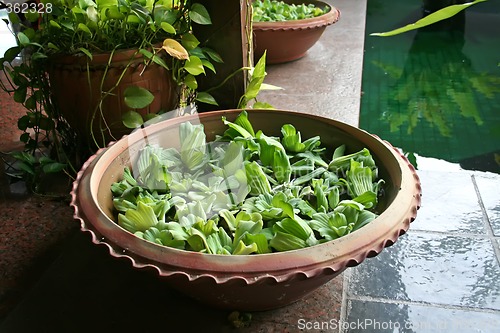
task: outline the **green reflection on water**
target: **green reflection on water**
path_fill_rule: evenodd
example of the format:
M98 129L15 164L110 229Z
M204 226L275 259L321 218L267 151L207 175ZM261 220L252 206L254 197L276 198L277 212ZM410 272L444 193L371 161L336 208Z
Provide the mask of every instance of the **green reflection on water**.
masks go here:
M363 79L363 92L360 122L360 127L378 135L406 151L411 151L423 156L440 158L453 162L463 163L466 168L482 169L498 172L500 168L494 156L500 152L500 69L498 65L500 58L500 24L499 5L495 3L492 8L484 8L480 11L469 11L464 15L432 29L420 29L416 33L386 38L366 37ZM368 1L367 33L391 28L383 17L401 15L402 10L398 7L398 13L390 13L387 4L395 0L385 1L375 1L373 7ZM412 0L407 7L414 15L422 15L417 1Z

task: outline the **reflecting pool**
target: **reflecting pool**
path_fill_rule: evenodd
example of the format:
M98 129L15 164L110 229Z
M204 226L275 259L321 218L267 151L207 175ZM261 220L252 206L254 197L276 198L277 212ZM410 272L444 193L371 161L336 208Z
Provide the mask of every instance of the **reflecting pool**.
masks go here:
M368 0L360 122L360 127L385 139L406 152L420 156L436 158L459 164L463 169L490 171L500 173L500 3L496 1L484 2L466 9L462 14L436 25L392 37L373 37L369 33L387 31L414 22L423 16L423 0Z

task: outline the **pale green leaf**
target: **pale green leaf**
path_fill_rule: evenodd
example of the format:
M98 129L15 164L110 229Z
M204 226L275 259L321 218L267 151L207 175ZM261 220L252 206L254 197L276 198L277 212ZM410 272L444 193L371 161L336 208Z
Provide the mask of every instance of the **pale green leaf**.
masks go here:
M189 73L195 76L200 74L205 73L204 67L202 62L200 58L195 56L190 56L188 60L186 60L186 62L184 66L184 69Z

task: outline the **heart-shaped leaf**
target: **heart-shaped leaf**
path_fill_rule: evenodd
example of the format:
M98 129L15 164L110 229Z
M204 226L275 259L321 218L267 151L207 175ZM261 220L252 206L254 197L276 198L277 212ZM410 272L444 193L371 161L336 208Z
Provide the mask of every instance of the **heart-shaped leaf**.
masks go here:
M154 95L148 90L144 88L136 86L130 86L125 89L124 94L124 100L127 106L133 109L139 109L144 108L151 104L154 99Z
M128 111L122 115L122 121L125 127L129 128L134 129L142 125L143 121L142 116L138 113L134 111Z

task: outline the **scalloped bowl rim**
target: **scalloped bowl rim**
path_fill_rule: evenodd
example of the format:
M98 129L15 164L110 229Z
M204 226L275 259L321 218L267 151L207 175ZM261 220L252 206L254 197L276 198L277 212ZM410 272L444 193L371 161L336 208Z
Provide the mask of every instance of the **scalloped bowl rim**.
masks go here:
M330 9L329 11L319 16L305 19L296 20L278 21L274 21L252 22L252 26L253 30L261 31L276 30L299 30L312 29L324 27L331 25L337 22L340 18L341 13L339 9L325 2L321 1L310 1L310 3L319 3L322 5L328 6Z

